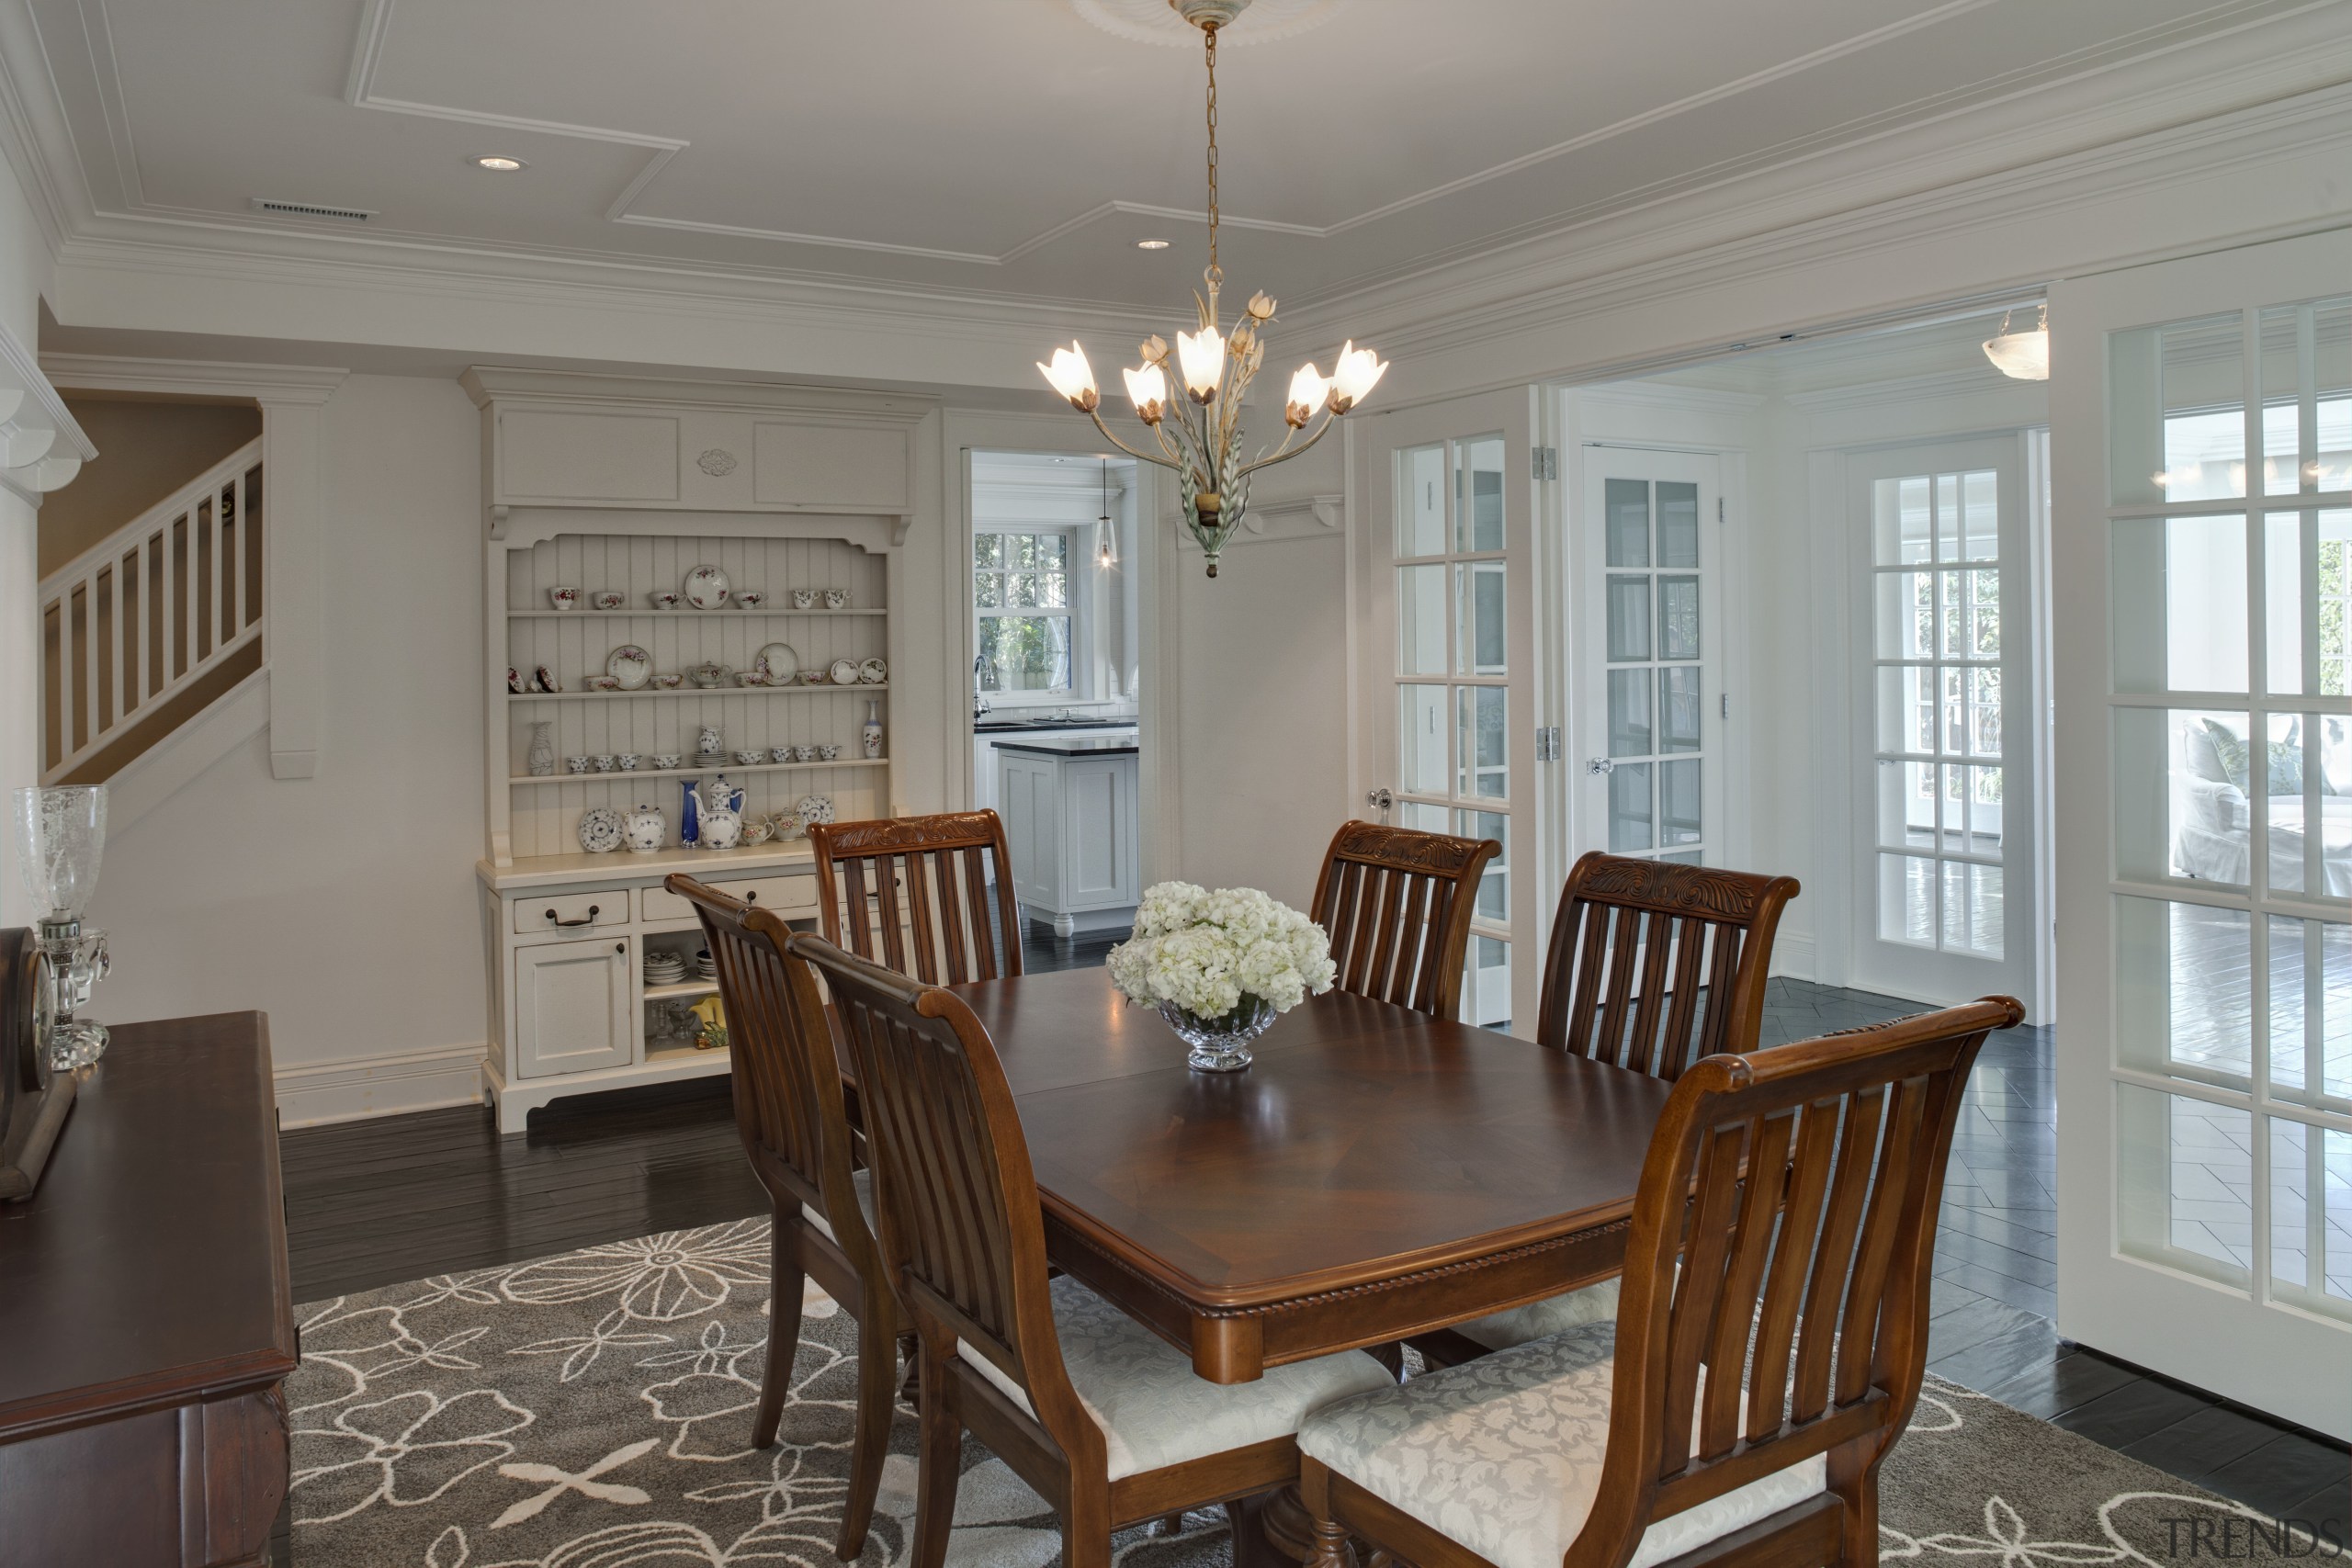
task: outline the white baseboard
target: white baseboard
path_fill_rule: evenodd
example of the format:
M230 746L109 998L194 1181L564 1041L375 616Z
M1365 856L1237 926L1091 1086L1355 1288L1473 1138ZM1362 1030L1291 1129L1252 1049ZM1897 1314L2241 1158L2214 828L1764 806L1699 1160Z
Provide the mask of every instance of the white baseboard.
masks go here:
M273 1076L282 1127L299 1127L482 1102L481 1066L489 1047L474 1043L334 1063L277 1068Z
M1771 976L1814 981L1816 976L1816 960L1814 938L1810 934L1781 932L1775 937L1770 971Z

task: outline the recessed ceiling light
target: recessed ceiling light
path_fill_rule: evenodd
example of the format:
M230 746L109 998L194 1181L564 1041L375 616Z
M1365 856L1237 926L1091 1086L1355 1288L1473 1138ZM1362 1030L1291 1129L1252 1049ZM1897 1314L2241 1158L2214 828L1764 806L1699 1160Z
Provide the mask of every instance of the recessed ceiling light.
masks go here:
M1147 238L1136 241L1137 248L1151 251L1163 250L1169 248L1170 242L1165 239L1154 238Z
M485 170L494 172L519 172L527 166L525 161L512 156L500 154L485 154L473 157L469 160L474 165Z

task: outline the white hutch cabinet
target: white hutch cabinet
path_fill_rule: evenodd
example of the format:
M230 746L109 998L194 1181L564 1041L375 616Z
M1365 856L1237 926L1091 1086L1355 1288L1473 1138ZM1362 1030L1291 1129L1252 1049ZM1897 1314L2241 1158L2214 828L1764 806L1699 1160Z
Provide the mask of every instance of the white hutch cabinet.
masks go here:
M520 1131L528 1111L566 1095L728 1072L729 1058L662 1033L662 1018L714 988L707 980L647 985L643 961L657 947L692 955L703 943L691 907L660 885L679 869L813 926L818 900L805 837L720 852L680 846L684 787L712 772L745 788L751 815L788 811L808 795L827 796L841 820L894 814L893 682L597 692L587 684L624 644L645 649L656 672L680 674L707 662L750 670L763 646L789 644L804 670L881 658L894 674L902 663L902 547L922 504L921 457L937 412L927 400L832 390L475 367L462 380L482 411L485 515L485 801L488 852L477 867L490 997L484 1084L503 1132ZM666 846L654 853L583 852L577 825L592 807L662 809ZM754 609L659 604L698 565L718 566L733 589L765 594ZM537 724L549 726L554 773L529 773L530 745ZM718 727L728 761L713 768L695 764L702 727ZM571 773L565 759L633 756L636 770ZM775 747L838 746L832 761L772 761ZM865 758L860 732L870 715L884 726L884 756ZM527 686L543 665L560 690L509 692L509 669ZM557 609L549 590L578 588L579 607ZM616 609L593 608L597 592L623 595ZM817 591L815 604L796 606L794 590ZM846 594L846 604L826 607L825 589ZM736 751L759 751L761 761L736 765Z

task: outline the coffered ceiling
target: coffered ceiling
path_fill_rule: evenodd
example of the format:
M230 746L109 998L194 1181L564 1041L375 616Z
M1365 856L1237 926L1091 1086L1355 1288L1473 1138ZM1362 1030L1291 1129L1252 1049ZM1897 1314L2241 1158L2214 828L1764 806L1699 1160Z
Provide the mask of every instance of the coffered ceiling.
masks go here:
M33 139L52 198L93 234L212 249L398 245L537 261L860 282L938 296L1150 303L1164 314L1202 265L1201 64L1190 47L1157 47L1102 20L1150 14L1128 0L6 0L39 56L8 51L6 86L51 132ZM1264 38L1238 24L1220 67L1226 270L1234 282L1302 305L1528 238L1812 163L1839 178L1834 159L2000 106L2021 104L2248 28L2310 12L2352 13L2340 0L1286 0ZM255 197L356 209L364 222L257 212ZM522 172L492 175L469 161L487 152L522 159Z

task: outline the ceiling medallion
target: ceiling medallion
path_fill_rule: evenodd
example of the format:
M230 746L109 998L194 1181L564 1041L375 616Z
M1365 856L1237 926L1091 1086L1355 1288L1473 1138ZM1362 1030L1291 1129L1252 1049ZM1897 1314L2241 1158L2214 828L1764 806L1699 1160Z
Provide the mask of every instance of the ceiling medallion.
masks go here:
M1106 32L1127 40L1159 45L1189 47L1196 40L1195 25L1172 0L1071 0L1072 8L1084 19ZM1329 21L1338 9L1340 0L1243 0L1240 5L1216 0L1221 8L1237 17L1245 8L1250 12L1247 24L1232 30L1224 46L1231 49L1291 38ZM1229 26L1230 16L1220 26Z
M1176 472L1184 523L1205 555L1207 576L1216 577L1222 549L1244 521L1251 476L1259 469L1301 455L1323 437L1336 420L1362 402L1387 367L1371 350L1344 345L1327 380L1311 361L1294 373L1283 408L1285 433L1279 445L1245 462L1241 456L1240 406L1265 355L1261 329L1273 320L1275 302L1261 293L1253 294L1228 336L1220 330L1219 298L1223 276L1217 262L1218 224L1216 62L1219 34L1252 0L1165 0L1204 36L1206 68L1208 265L1204 273L1205 292L1196 291L1198 330L1177 333L1174 354L1157 333L1140 346L1141 366L1122 370L1127 394L1159 450L1157 454L1121 442L1102 422L1096 379L1081 346L1075 340L1038 367L1051 385L1123 452ZM1182 395L1170 400L1168 376L1174 371ZM1303 440L1296 440L1320 412L1322 422Z

